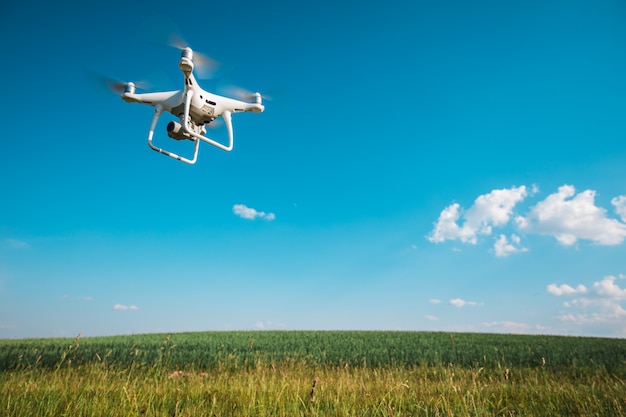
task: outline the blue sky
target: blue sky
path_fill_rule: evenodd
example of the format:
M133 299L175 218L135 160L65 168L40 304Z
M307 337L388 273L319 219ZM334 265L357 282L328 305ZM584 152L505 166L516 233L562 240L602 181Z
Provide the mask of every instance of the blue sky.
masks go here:
M0 5L0 34L3 46L2 151L0 155L0 338L10 338L243 329L358 329L462 331L626 337L626 5L620 1L443 1L431 2L290 2L188 3L188 15L167 1L144 4L17 2ZM164 44L170 31L177 31L193 48L221 61L220 80L203 80L205 89L229 83L272 95L264 113L234 115L235 147L230 154L202 143L197 165L189 166L151 151L145 143L153 109L126 103L96 85L85 73L96 72L121 80L148 80L155 90L182 88L178 51ZM160 145L191 153L191 143L175 143L166 136L164 115L154 137Z

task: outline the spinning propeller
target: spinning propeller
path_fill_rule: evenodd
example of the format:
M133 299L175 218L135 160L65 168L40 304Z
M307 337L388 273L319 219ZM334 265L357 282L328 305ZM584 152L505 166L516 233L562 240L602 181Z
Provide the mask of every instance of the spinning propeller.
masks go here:
M171 33L168 40L168 45L181 51L191 51L191 58L195 65L194 69L199 79L205 79L210 78L216 75L221 65L220 62L204 54L192 50L188 43L184 41L182 37L175 33Z
M119 94L126 92L135 92L136 89L147 90L151 88L151 84L146 81L126 82L103 75L94 71L85 69L85 76L89 81L98 86L103 87L112 92Z
M242 87L231 85L226 85L218 88L221 92L228 96L236 97L237 99L247 101L252 101L260 103L262 100L269 101L273 101L273 96L257 92L253 92L249 90Z

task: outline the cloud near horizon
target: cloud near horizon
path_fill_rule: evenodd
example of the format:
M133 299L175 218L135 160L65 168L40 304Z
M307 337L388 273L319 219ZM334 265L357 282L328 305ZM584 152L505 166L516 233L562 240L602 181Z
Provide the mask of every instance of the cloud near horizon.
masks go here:
M551 284L547 286L547 291L551 294L557 296L568 295L583 294L587 293L587 289L584 285L580 284L575 288L572 287L566 284L563 284L559 286L555 284Z
M482 303L480 303L473 301L467 301L460 298L450 299L449 303L453 306L458 308L462 308L467 306L469 307L473 307L482 306Z
M561 244L567 246L572 245L579 240L587 240L600 245L619 245L626 239L626 223L607 217L607 210L595 205L595 190L586 190L576 194L575 188L570 185L561 185L556 193L551 194L530 208L527 214L514 216L514 208L527 197L535 195L538 190L534 185L529 192L524 185L507 189L499 189L479 196L468 210L463 210L457 202L443 209L438 219L434 224L434 228L426 238L433 243L441 243L447 240L460 242L473 245L478 244L478 236L491 236L495 227L505 227L510 224L526 234L532 234L552 236ZM520 236L512 233L509 238L504 234L499 234L494 243L493 252L496 256L501 257L529 250L522 245ZM626 222L626 196L622 195L610 200L617 214Z
M232 209L234 214L242 218L252 220L259 218L269 221L275 220L275 214L270 212L271 213L266 213L262 211L257 211L256 209L247 207L246 205L240 204L235 204Z
M625 275L620 274L616 276L612 275L605 276L602 280L594 282L590 288L580 284L575 288L567 284L551 284L547 286L548 293L558 297L566 297L571 298L562 304L566 311L556 317L560 321L579 325L603 323L617 326L616 332L624 334L626 328L623 328L623 324L626 319L626 310L622 304L626 299L626 288L621 288L615 281L626 279Z
M115 304L113 307L114 310L119 311L135 311L140 309L135 305L131 305L129 306L121 304Z
M256 322L255 327L259 330L280 329L282 329L286 327L284 323L278 323L270 321L269 320L265 321L260 320Z
M523 334L527 334L533 329L529 324L510 321L493 321L491 322L485 322L481 323L481 327L490 330L496 330L503 331L509 333Z

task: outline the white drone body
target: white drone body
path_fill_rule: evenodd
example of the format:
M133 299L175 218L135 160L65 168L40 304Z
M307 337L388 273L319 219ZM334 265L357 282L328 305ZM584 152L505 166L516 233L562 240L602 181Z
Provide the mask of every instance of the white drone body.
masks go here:
M188 164L194 164L197 160L200 141L208 143L227 152L233 150L233 131L231 114L241 112L250 112L259 113L264 111L261 93L255 93L251 95L253 102L247 102L217 95L203 90L197 82L193 74L194 65L193 60L193 51L187 47L182 50L179 66L184 75L184 90L147 93L135 93L135 84L131 82L125 85L121 98L127 102L134 102L151 105L155 110L148 135L148 144L153 150ZM179 118L180 122L171 121L167 126L167 133L170 138L177 140L190 140L195 143L194 153L191 159L181 156L158 147L153 144L153 134L159 118L164 110ZM206 126L218 117L222 117L225 123L228 135L228 144L223 144L206 136Z

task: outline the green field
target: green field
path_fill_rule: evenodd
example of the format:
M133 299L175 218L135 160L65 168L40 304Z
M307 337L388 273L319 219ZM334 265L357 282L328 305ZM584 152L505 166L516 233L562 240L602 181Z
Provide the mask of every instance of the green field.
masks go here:
M65 339L0 340L0 416L405 416L465 416L626 415L626 339L422 332L300 331L251 331L247 332L210 332Z

